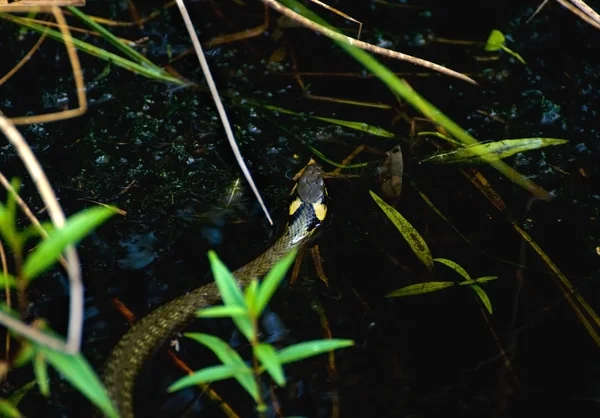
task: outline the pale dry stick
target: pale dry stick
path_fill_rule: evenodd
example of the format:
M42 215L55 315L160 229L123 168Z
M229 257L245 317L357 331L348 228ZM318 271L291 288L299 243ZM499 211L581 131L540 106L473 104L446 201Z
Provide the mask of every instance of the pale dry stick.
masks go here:
M576 0L572 0L568 1L564 0L557 0L557 2L566 8L587 23L591 25L597 29L600 29L600 16L592 9L584 3L580 1Z
M526 24L530 24L529 23L546 5L549 1L550 0L544 0L536 9L532 15L526 20Z
M197 56L219 114L231 148L240 167L243 173L258 201L270 224L273 225L273 222L260 194L242 157L236 142L223 105L220 99L217 89L201 46L186 8L182 0L177 0L177 4L193 44Z
M0 171L0 182L5 188L12 196L15 200L19 206L21 210L29 220L34 226L36 230L40 235L44 239L48 238L48 233L42 226L40 222L20 196L12 186L6 177ZM59 261L66 270L67 267L67 262L65 258L61 256L59 259Z
M328 10L345 18L346 19L358 24L359 27L357 37L355 38L359 39L362 31L362 22L361 22L342 12L318 0L310 0L311 2L320 6Z
M70 300L67 343L43 333L38 329L28 326L4 312L0 312L0 322L19 334L47 347L73 354L79 353L81 341L83 318L83 289L79 267L79 260L74 246L68 246L65 250L67 265L66 270L69 278L70 292ZM54 225L58 230L65 225L65 217L48 180L35 156L26 142L14 125L4 116L0 115L0 129L17 151L48 210L48 214Z
M6 74L0 79L0 86L4 84L7 81L15 74L30 60L33 55L39 48L42 43L46 37L46 31L40 37L36 43L24 57Z
M10 120L16 125L48 122L67 119L79 116L85 113L87 109L87 103L83 78L80 63L78 59L77 53L72 41L72 37L63 14L59 7L54 6L51 9L56 21L60 26L68 56L70 61L75 82L79 108L46 114L31 116L15 117Z
M588 16L593 19L598 23L600 23L600 17L596 11L594 10L584 2L580 0L570 0L570 2L576 6L581 10Z
M391 58L405 61L454 77L478 86L476 81L469 77L463 74L434 63L402 53L373 45L342 34L319 24L282 5L275 0L261 0L266 4L287 17L311 29L337 41L343 42L355 47Z
M4 276L7 277L8 273L8 269L6 256L3 245L0 239L0 259L2 266L2 271ZM12 304L9 282L5 279L5 296L6 304L9 309L11 308ZM6 333L5 350L5 360L8 361L10 357L10 333Z

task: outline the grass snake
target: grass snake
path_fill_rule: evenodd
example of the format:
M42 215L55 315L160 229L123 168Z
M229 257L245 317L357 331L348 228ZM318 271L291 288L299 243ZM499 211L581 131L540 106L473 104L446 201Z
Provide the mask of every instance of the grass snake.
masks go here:
M122 418L134 418L133 399L134 385L138 374L145 362L161 345L169 337L182 328L195 317L195 313L201 308L214 304L221 299L216 284L212 282L195 289L159 307L143 318L128 331L116 345L107 361L103 376L103 380L111 399L119 411ZM287 253L305 243L315 229L326 216L325 198L326 194L322 168L311 162L298 179L295 188L295 198L290 207L290 219L284 232L273 245L255 259L232 273L242 287L246 286L252 279L262 277Z

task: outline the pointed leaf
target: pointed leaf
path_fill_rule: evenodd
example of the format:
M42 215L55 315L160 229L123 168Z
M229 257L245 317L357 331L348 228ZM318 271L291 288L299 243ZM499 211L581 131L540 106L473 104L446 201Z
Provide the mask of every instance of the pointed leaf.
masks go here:
M227 317L231 317L244 316L248 314L247 310L243 308L236 306L229 306L222 305L218 306L213 306L199 310L197 313L198 317L208 318Z
M294 261L297 253L297 251L293 250L279 261L267 274L261 284L258 291L254 313L255 317L260 317L282 280L284 279L289 268Z
M420 163L430 162L431 163L463 163L476 164L497 161L511 156L517 153L538 149L549 146L553 146L565 144L569 140L554 138L548 138L537 137L533 138L507 139L493 142L480 143L475 145L464 147L452 151L437 154L420 161Z
M244 297L245 301L248 311L254 315L258 291L259 285L258 280L252 279L245 289L244 293Z
M498 276L485 276L475 279L475 282L480 283L486 283L489 281L495 280L498 279Z
M490 52L499 50L504 44L506 39L504 35L501 31L495 29L491 31L491 32L486 42L484 49L486 51L490 51Z
M315 356L338 349L353 346L355 342L351 340L335 339L328 339L326 340L317 340L300 343L283 349L278 352L277 355L281 364L284 364L301 360L306 358Z
M460 275L466 280L472 280L468 273L459 265L455 262L447 259L441 258L435 258L434 261L438 262L445 265L449 267L459 274Z
M446 288L451 287L457 284L453 282L427 282L425 283L420 283L407 286L396 290L387 294L386 297L399 297L410 296L438 291Z
M37 383L35 379L18 388L12 392L8 399L13 405L18 406L21 401L32 389L36 387ZM1 413L0 416L4 416Z
M425 241L409 222L394 208L381 199L377 194L370 190L369 192L377 204L396 227L410 246L412 250L425 266L430 270L433 268L433 263L430 251Z
M63 228L52 231L47 239L43 240L26 259L23 268L23 274L26 279L32 279L55 264L61 254L68 245L74 245L114 214L114 211L106 207L97 206L79 212L69 218Z
M34 358L33 364L35 376L41 393L44 397L49 397L50 393L49 379L48 376L47 365L43 353L38 352Z
M48 363L66 378L74 387L107 415L107 416L117 418L118 414L107 395L102 384L92 368L81 354L71 355L54 351L45 347L37 345L36 347L39 352L43 353Z
M5 274L0 272L0 286L1 288L5 288L7 286L11 288L15 288L16 286L16 282L15 278L11 275L9 274Z
M185 333L184 335L189 338L193 339L205 345L214 352L221 362L227 365L233 366L239 369L247 369L249 373L239 373L233 376L248 393L252 396L254 400L258 400L258 389L251 369L246 364L239 354L226 343L222 340L212 335L199 333Z
M258 344L254 351L255 356L259 359L261 363L268 372L277 385L281 387L285 386L285 378L284 373L281 362L278 357L277 353L271 345L267 344Z
M205 368L187 376L181 378L168 387L167 392L173 392L192 386L203 383L210 383L231 378L238 374L248 373L248 368L240 368L234 365L218 365Z
M480 299L491 316L492 313L493 315L493 311L491 302L488 296L484 290L478 285L472 285L471 288L475 291L477 295Z
M209 251L208 255L215 281L223 301L226 306L233 306L241 308L247 311L247 307L245 301L244 296L237 282L229 270L218 257L214 251ZM251 342L254 331L251 320L246 316L234 316L232 319L241 333Z
M10 418L20 418L23 416L20 412L15 405L14 405L8 400L4 399L0 399L0 416Z

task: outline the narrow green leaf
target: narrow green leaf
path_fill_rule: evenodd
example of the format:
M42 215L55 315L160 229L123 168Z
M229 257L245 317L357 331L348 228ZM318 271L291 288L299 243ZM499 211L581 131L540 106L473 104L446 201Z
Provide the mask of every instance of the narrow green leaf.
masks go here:
M297 250L293 250L280 260L267 274L259 287L255 305L254 314L257 318L260 317L283 279L285 278L287 272L294 261L297 254Z
M472 280L470 276L466 271L466 270L459 265L455 262L444 258L435 258L434 261L447 266L463 277L466 280Z
M135 61L157 72L162 72L163 70L144 56L131 47L120 40L108 30L85 14L77 7L71 6L67 6L66 9L78 18L93 30L97 32L111 44Z
M510 49L505 45L502 45L501 48L502 50L512 56L524 65L527 65L526 61L523 59L521 55L514 51Z
M427 282L425 283L420 283L407 286L396 290L387 294L386 297L401 297L410 296L434 292L450 287L457 285L453 282Z
M484 290L478 285L472 285L471 288L475 291L477 295L480 299L491 316L492 313L493 315L493 311L491 302L488 296Z
M6 274L0 272L0 288L5 288L8 284L8 287L13 288L17 287L16 286L16 282L15 277L9 274L4 275Z
M69 244L74 245L114 214L114 211L106 207L96 206L79 212L69 218L63 228L52 231L47 239L43 240L38 246L27 258L24 263L23 272L24 278L31 280L56 263L60 255Z
M36 347L39 352L43 353L48 363L60 373L81 393L108 416L112 418L117 418L118 414L107 395L102 384L92 368L81 354L71 355L54 351L45 347L37 345Z
M230 271L219 258L215 252L212 250L208 252L208 256L214 278L219 291L225 305L229 306L246 307L243 294L236 280L233 276Z
M307 358L315 356L338 349L349 347L354 345L354 341L350 340L336 339L328 339L326 340L317 340L300 343L283 349L278 352L277 355L281 364L285 364L298 361Z
M261 343L256 346L254 350L254 355L256 356L278 386L282 387L286 384L283 368L276 351L274 349L271 345Z
M18 388L12 392L8 399L14 406L18 406L21 401L32 389L36 387L37 383L36 380L33 380ZM4 416L1 413L0 416Z
M0 399L0 416L10 418L20 418L23 416L22 415L15 405L14 405L8 400L4 399Z
M164 70L158 71L139 64L80 40L76 38L72 38L73 44L78 50L99 58L138 74L148 78L184 86L185 82L171 75ZM0 18L41 33L45 33L51 38L60 42L64 42L62 33L24 18L6 13L0 13Z
M47 365L43 353L38 352L34 358L33 364L34 372L41 394L46 397L49 397L50 393L49 379L48 376Z
M229 306L221 305L219 306L213 306L201 309L197 313L197 317L207 318L230 317L244 316L248 314L247 310L243 308L235 306Z
M394 134L382 128L362 122L344 120L332 118L316 116L310 116L314 119L346 127L355 130L364 132L370 135L382 137L387 138L393 138L396 136Z
M500 31L495 29L491 31L491 32L487 40L485 45L484 50L491 52L499 50L504 44L506 40L505 35Z
M189 338L193 339L208 347L212 351L213 351L220 361L226 365L234 366L239 369L247 369L249 373L237 373L234 377L238 382L252 397L256 401L258 398L258 389L251 370L246 364L239 354L226 343L217 337L208 334L198 333L185 333L184 335Z
M259 105L276 112L302 117L304 117L322 121L360 131L367 133L370 135L388 138L394 138L394 134L382 128L362 122L345 120L325 117L302 113L293 111L273 105L265 105L259 104Z
M374 200L377 204L396 227L410 246L412 250L415 254L428 269L432 271L433 265L432 256L425 241L409 222L394 208L388 204L371 190L369 192Z
M247 308L250 313L254 313L257 300L257 296L259 289L259 285L258 280L252 279L250 283L246 287L244 291L244 295L245 301Z
M16 358L13 361L12 365L16 368L22 367L32 361L35 354L35 347L27 340L23 340L23 344L21 346Z
M363 167L368 166L368 163L345 164L341 164L336 162L332 160L327 157L316 148L312 146L309 145L309 149L317 156L324 161L336 167L346 169L350 169Z
M218 365L205 368L187 376L181 378L168 387L167 392L174 392L198 384L214 382L231 378L238 374L248 373L248 368L242 368L232 365Z
M538 149L550 146L562 145L570 141L564 139L552 138L536 137L532 138L506 139L493 142L481 143L474 145L460 148L449 152L439 153L420 161L420 163L430 162L431 163L467 163L472 164L487 163L503 159L511 156L517 153Z
M485 276L475 279L475 282L480 283L486 283L486 282L498 279L498 276Z
M222 262L214 251L209 251L208 255L215 281L223 301L226 306L233 306L247 310L244 296L237 282L227 267ZM251 321L248 316L234 316L232 319L239 330L250 342L254 333L254 329Z

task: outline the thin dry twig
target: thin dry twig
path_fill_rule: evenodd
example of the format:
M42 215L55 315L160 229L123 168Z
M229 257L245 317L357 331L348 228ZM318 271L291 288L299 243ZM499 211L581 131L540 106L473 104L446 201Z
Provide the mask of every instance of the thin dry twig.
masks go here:
M78 107L74 109L64 110L64 111L32 116L16 117L10 119L16 125L48 122L67 119L79 116L85 113L87 109L87 103L83 78L80 64L77 53L72 41L72 37L62 11L59 7L52 7L51 9L56 21L60 26L61 33L63 36L66 48L72 68L72 72L75 82L78 101Z
M243 173L258 201L266 216L270 224L273 225L273 222L260 194L243 159L238 146L235 141L231 127L217 89L201 46L186 8L182 0L177 0L177 4L191 39L212 96L216 106L228 139L230 146Z
M83 289L79 267L79 260L74 246L68 246L65 251L70 288L70 304L67 343L46 334L35 328L28 326L19 320L0 310L0 322L19 334L47 347L73 354L79 352L81 341L83 318ZM4 116L0 115L0 129L17 151L48 210L49 215L56 228L62 228L65 223L65 217L52 188L40 165L27 143L14 125Z
M40 46L47 36L45 31L40 37L36 43L24 57L6 74L0 79L0 86L4 84L7 81L15 74L30 60L34 53L38 50Z
M600 15L599 15L585 3L579 0L557 0L557 2L566 8L587 23L593 26L597 29L600 29Z
M409 62L415 65L422 66L449 76L457 78L475 85L479 85L476 81L469 77L463 74L434 63L402 53L373 45L345 35L323 26L301 15L277 2L276 0L261 0L266 4L287 17L311 29L337 41L343 42L361 49L391 58L397 59Z
M6 278L8 274L8 268L6 256L3 245L0 239L0 259L2 267L2 272ZM5 294L6 304L9 309L11 308L12 304L9 282L6 279L5 284ZM5 360L8 361L10 357L10 343L11 339L10 333L6 333L5 348Z

